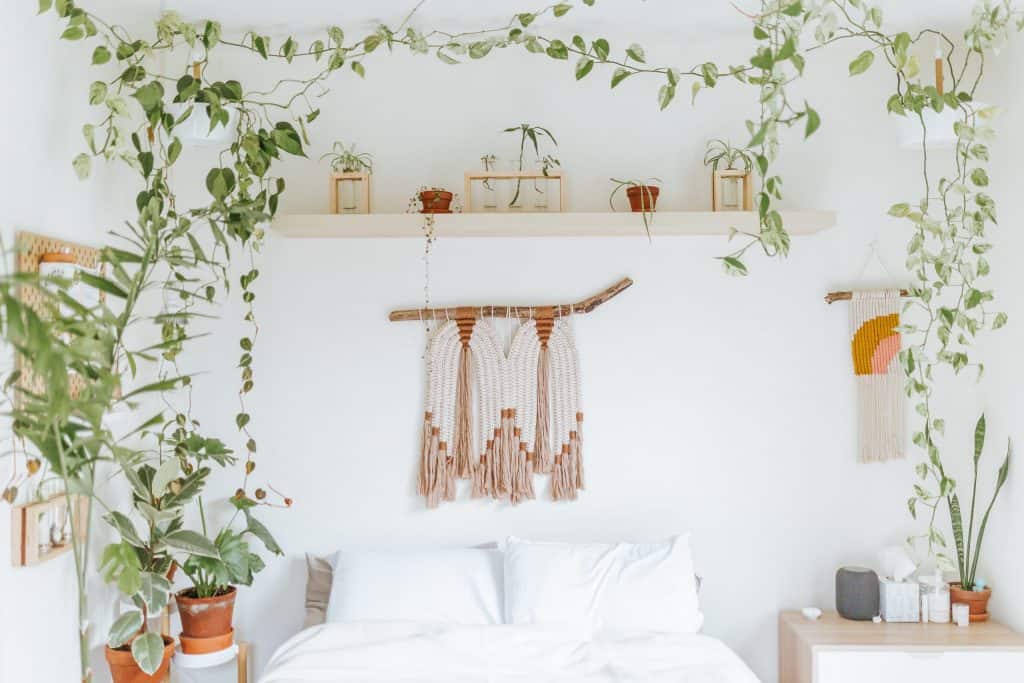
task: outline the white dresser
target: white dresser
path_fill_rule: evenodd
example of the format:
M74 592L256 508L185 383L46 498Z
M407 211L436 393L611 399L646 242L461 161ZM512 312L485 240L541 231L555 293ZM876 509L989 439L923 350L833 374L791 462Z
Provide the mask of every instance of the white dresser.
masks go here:
M1024 680L1024 637L995 622L976 623L964 628L949 624L898 624L848 621L829 611L816 621L809 621L798 612L782 612L779 619L779 683L1019 683Z

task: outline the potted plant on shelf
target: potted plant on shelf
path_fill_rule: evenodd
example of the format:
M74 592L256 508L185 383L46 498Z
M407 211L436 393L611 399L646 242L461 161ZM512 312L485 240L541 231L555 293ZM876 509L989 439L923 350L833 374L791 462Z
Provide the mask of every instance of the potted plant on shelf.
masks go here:
M407 213L413 213L434 214L459 212L458 195L439 187L421 186L410 199L407 209Z
M982 516L975 536L975 524L979 463L986 437L986 420L983 414L977 422L974 434L973 476L965 543L963 517L958 497L954 490L947 496L957 556L957 567L961 580L951 584L950 595L952 603L964 603L969 605L971 622L987 620L989 616L987 608L992 590L976 576L982 543L991 511L1001 490L1007 479L1012 445L1008 442L1006 456L997 473L994 492Z
M752 156L746 149L734 147L725 140L716 139L709 141L704 159L704 165L712 168L712 206L714 211L753 211L753 190L752 173L754 164Z
M644 180L633 179L623 180L613 178L609 179L616 184L609 197L609 206L615 212L614 199L617 193L624 188L632 210L642 214L644 224L648 237L650 237L650 223L653 219L653 215L660 192L659 186L653 183L662 183L661 179L652 177Z
M328 159L332 168L331 191L331 213L370 213L370 179L373 169L373 160L369 153L357 152L354 145L348 146L339 141L334 143L331 151L321 156L321 160ZM361 184L361 193L357 191L357 184Z
M527 141L531 145L536 158L540 176L548 177L553 168L560 166L560 160L550 153L542 154L541 149L541 141L547 139L556 149L558 144L552 133L547 128L525 123L503 129L504 133L520 133L518 158L513 161L513 170L522 173L525 169L525 158L527 151ZM522 207L520 200L522 178L517 178L514 192L508 206L513 209ZM535 192L544 195L543 207L546 206L546 189L540 188L535 179L533 184Z

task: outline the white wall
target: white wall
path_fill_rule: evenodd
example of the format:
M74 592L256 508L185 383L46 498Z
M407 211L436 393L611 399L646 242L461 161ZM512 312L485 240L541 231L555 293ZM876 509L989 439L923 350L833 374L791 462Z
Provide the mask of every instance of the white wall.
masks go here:
M262 330L252 408L261 450L258 474L297 500L293 510L265 515L289 553L274 561L240 601L238 627L261 663L302 621L303 551L328 552L346 543L473 543L509 535L574 540L651 539L690 529L705 590L706 630L734 647L766 681L775 678L777 610L808 605L833 606L833 571L843 563L873 564L876 551L918 529L905 510L917 456L880 466L855 463L855 408L845 305L824 306L821 295L835 287L894 281L875 265L862 272L871 240L878 239L888 268L900 275L905 228L884 215L889 204L918 197L917 156L894 150L895 125L883 112L890 81L880 72L849 82L844 76L849 54L816 55L803 91L824 116L824 129L807 145L793 135L782 162L790 206L836 209L840 220L836 230L794 241L792 256L781 265L754 257L749 280L726 279L712 258L727 250L723 238L656 239L637 239L439 241L432 258L432 296L435 304L574 301L630 274L637 286L594 314L577 320L586 410L588 490L577 504L534 502L516 508L466 500L427 512L413 493L422 387L422 333L416 324L387 323L388 310L422 302L422 243L417 240L287 240L272 234L263 259L258 305ZM354 141L376 158L375 210L403 211L406 197L422 183L461 187L461 175L485 150L508 155L512 145L495 132L522 119L542 123L558 134L573 210L602 210L612 174L663 177L662 208L706 208L707 182L700 160L707 137L739 136L750 98L732 84L659 114L653 99L658 84L635 77L609 94L605 74L576 85L566 66L511 53L455 69L401 55L369 62L366 82L343 74L330 84L310 156L313 160L335 139ZM198 409L210 423L230 428L238 333L201 343L195 361L215 371L200 379ZM323 164L288 161L287 213L321 212L327 207ZM966 439L982 404L970 382L949 384L950 453ZM737 62L747 43L719 41L712 44L662 47L654 59L689 63L706 54ZM241 333L239 309L227 308L224 326ZM262 67L248 78L269 79L274 68ZM993 424L993 444L1005 435L1005 424ZM1004 286L1001 297L1011 301L1020 292Z
M876 279L873 269L861 274L870 240L879 239L889 269L899 271L905 228L883 215L890 203L917 197L916 156L891 150L895 132L882 107L890 83L880 72L851 82L844 79L848 54L817 55L804 88L826 123L808 145L793 135L782 162L790 206L836 209L841 225L828 233L795 240L792 257L780 264L753 258L751 279L726 279L712 259L728 248L722 239L470 240L437 242L432 262L432 297L439 304L577 300L628 274L638 283L614 302L577 321L587 419L588 492L573 505L535 501L516 508L466 500L427 512L413 493L422 387L422 333L416 324L388 324L387 311L422 301L422 244L418 240L300 241L271 236L262 260L258 307L262 329L252 409L260 453L256 475L296 499L295 508L263 515L286 549L241 597L236 622L240 637L254 641L257 669L301 623L305 551L326 553L346 543L463 544L515 535L568 540L650 539L692 530L709 633L724 639L768 682L775 678L775 620L778 609L808 605L832 606L832 573L841 563L873 563L875 551L915 530L904 509L915 459L881 465L855 464L854 389L849 364L846 308L821 302L826 290ZM700 160L707 137L742 137L741 120L752 112L748 94L732 84L659 114L655 104L656 83L635 77L609 93L606 72L574 84L569 66L522 54L496 54L485 63L447 69L434 59L377 55L364 82L346 72L332 81L309 160L285 163L290 188L283 211L297 213L326 211L326 168L314 160L336 139L357 142L377 160L375 204L379 211L399 211L420 184L461 185L461 175L486 151L508 156L513 146L496 132L523 119L548 125L559 137L573 210L603 210L611 176L661 176L663 209L706 208L709 192ZM51 106L5 110L4 149L38 161L5 165L3 225L95 240L110 221L130 215L127 187L102 178L79 186L69 171L84 111L55 106L65 92L84 91L87 76L66 65L73 50L53 44L54 25L30 18L27 5L5 11L3 43L17 85ZM14 571L0 557L0 581L7 615L0 628L0 680L67 680L76 674L70 562ZM1009 431L1018 397L1020 326L1015 325L989 349L990 378L979 393L968 385L949 402L950 444L963 443L978 410L993 408L992 447ZM212 338L198 343L183 365L210 372L197 380L195 413L214 434L233 435L235 370L241 311L232 303ZM1016 473L991 535L990 575L1000 588L992 607L1019 627L1024 595L1013 583L1024 560L1006 541L1023 508ZM652 61L742 60L747 41L651 47ZM1011 313L1022 307L1010 238L992 262ZM275 69L247 61L219 67L251 88L274 77ZM201 193L204 152L188 152L176 181ZM1008 151L1002 153L1003 219L1018 215ZM214 491L233 492L236 478L227 476ZM1020 65L1019 48L1002 58ZM1005 138L1020 148L1019 131ZM1010 67L996 77L1012 83Z
M99 166L88 184L77 181L70 160L85 147L79 129L92 114L87 103L89 83L94 79L85 48L56 40L62 30L53 14L36 18L36 3L18 1L4 4L0 11L0 57L8 67L3 82L8 101L0 111L0 146L5 160L0 167L0 233L7 248L13 247L15 231L26 230L98 246L103 244L106 233L131 214L134 185L125 185L125 172ZM70 554L33 568L13 568L10 557L11 530L6 509L0 527L0 594L4 615L0 623L0 681L78 681L77 602L73 559ZM93 601L93 664L107 675L100 647L112 613L110 594L96 574L89 583ZM0 460L0 486L6 485L13 464L8 457ZM10 429L5 421L2 435L4 452L10 446ZM128 26L134 22L133 12L124 16ZM105 10L102 3L91 3L91 8ZM4 368L9 367L10 357L3 358ZM131 188L127 194L117 188Z

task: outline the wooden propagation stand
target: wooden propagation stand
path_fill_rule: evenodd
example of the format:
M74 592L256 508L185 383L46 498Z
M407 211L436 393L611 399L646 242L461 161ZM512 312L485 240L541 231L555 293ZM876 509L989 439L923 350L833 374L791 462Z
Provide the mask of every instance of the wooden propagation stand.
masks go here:
M473 204L472 195L474 183L492 180L508 180L531 181L538 180L557 181L559 189L558 194L559 201L558 212L564 212L566 208L566 196L565 177L561 171L555 170L545 174L538 171L470 171L465 173L464 198L464 213L473 212Z
M370 194L370 174L363 172L332 172L330 182L330 210L331 214L348 213L358 213L367 214L371 213ZM340 189L341 183L349 183L358 184L357 194L358 200L356 211L343 211L340 202Z

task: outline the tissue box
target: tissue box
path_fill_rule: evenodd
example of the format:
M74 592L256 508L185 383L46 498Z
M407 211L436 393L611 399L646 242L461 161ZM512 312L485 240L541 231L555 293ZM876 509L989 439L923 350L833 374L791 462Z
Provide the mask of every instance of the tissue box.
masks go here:
M909 581L899 582L882 577L879 581L880 597L880 611L882 619L887 622L920 622L920 588L918 583Z

